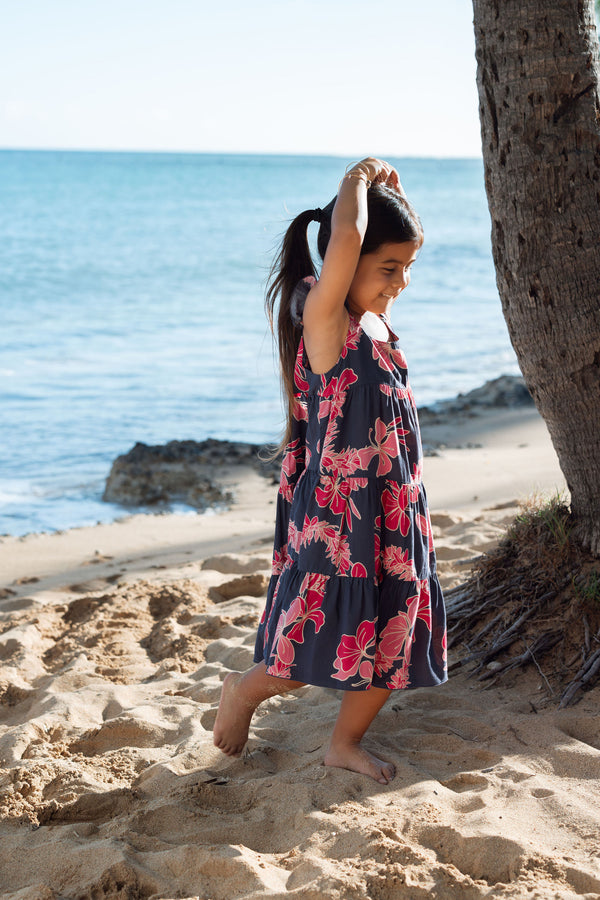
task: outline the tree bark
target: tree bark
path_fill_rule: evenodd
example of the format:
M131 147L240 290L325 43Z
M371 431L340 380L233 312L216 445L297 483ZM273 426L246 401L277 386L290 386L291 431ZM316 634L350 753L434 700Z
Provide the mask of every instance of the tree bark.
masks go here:
M526 382L547 425L570 491L577 538L600 556L600 118L598 46L593 0L473 0L480 116L486 188L492 224L492 247L499 293L510 337Z

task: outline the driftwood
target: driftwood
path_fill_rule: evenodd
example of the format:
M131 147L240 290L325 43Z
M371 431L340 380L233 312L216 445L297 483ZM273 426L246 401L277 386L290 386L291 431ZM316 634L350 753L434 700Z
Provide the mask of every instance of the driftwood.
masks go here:
M551 515L537 511L518 518L499 547L476 562L469 580L446 593L448 616L448 648L454 651L455 660L450 665L451 670L467 666L470 676L489 685L516 669L535 666L542 679L549 697L565 707L580 699L583 691L600 681L600 598L581 589L582 585L600 583L597 560L587 555L569 540L569 511L556 499L551 507Z

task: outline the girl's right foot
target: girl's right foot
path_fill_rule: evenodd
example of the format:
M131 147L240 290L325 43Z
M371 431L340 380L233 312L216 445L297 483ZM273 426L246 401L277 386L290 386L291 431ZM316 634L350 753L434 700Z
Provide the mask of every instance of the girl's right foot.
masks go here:
M247 703L238 684L243 677L241 673L233 672L227 675L223 683L219 707L213 730L213 741L215 746L228 756L240 756L247 741L251 719L255 708Z
M395 766L391 763L381 759L363 748L359 743L350 742L330 745L324 759L324 765L344 768L362 774L368 775L380 784L388 784L395 776Z

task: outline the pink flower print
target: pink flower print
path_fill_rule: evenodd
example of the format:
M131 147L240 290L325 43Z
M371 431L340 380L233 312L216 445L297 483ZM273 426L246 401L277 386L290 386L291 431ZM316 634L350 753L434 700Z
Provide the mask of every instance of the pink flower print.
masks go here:
M274 551L272 562L272 575L280 575L284 567L287 557L287 543L281 547L279 551Z
M415 521L419 529L428 540L431 549L433 546L433 535L428 511L426 511L426 515L416 514L415 517Z
M407 361L404 352L399 348L393 348L391 347L389 351L392 359L396 366L401 367L399 368L407 369Z
M396 670L386 684L387 689L406 689L410 685L409 670L409 665L405 662L401 667Z
M349 351L357 349L360 338L361 331L357 324L352 321L351 318L346 339L340 358L345 359Z
M402 652L406 642L410 642L410 637L412 633L412 624L407 613L399 613L390 619L380 635L374 662L375 671L379 676L393 667L402 656Z
M444 663L444 669L446 668L447 656L447 636L445 628L442 626L436 626L433 630L433 638L432 643L437 664Z
M413 474L411 480L411 485L416 486L420 486L422 482L423 463L421 459L418 463L413 463ZM413 499L416 500L417 496Z
M333 377L324 386L321 396L319 408L318 418L321 419L328 415L337 418L345 401L348 388L359 379L356 374L351 368L347 368L342 371L339 377Z
M397 386L399 387L395 387L394 392L397 399L402 400L409 400L414 407L414 403L412 399L412 394L411 390L409 386L403 387Z
M312 621L317 634L325 621L325 616L320 608L322 603L328 576L317 573L307 573L302 582L299 595L292 601L285 617L286 638L296 643L304 643L304 627L308 621Z
M396 458L399 453L400 444L407 446L403 438L409 431L397 426L401 425L401 418L396 418L387 425L379 416L375 422L374 437L372 437L373 429L370 429L369 434L371 445L358 451L362 467L366 469L371 461L376 456L380 457L376 476L382 476L388 474L391 469L391 458Z
M358 519L362 518L351 496L352 492L360 487L365 487L368 483L368 479L364 478L347 480L339 477L324 476L322 480L322 487L317 487L315 493L318 504L322 507L328 506L334 514L343 516L348 530L352 532L352 516Z
M290 518L288 529L288 542L287 546L297 552L299 551L302 544L302 532L298 530L293 520Z
M351 565L350 556L350 551L347 536L339 533L336 529L335 539L327 550L327 554L337 569L339 575L346 575L350 569Z
M372 345L372 357L378 364L380 368L387 372L393 372L393 367L392 362L385 348L385 345L380 342L376 342L374 341Z
M278 661L289 670L290 667L294 660L295 651L292 643L286 635L280 634L275 640L272 651Z
M347 349L357 349L362 332L362 328L360 326L359 321L355 319L352 315L350 315L347 336L344 349L342 353L342 357L345 358Z
M374 559L375 577L377 585L381 582L383 573L382 569L381 546L381 539L380 535L381 525L381 516L377 516L375 519L374 544Z
M295 651L291 642L284 633L287 615L283 611L278 620L274 637L272 653L275 657L277 662L288 669L294 661Z
M337 671L331 677L341 681L345 681L359 673L363 681L370 683L372 677L373 667L372 659L375 641L375 621L363 620L359 625L355 635L343 635L338 645L334 667Z
M279 492L288 502L292 501L294 488L290 481L297 471L299 461L301 460L304 449L299 438L288 445L287 449L282 461L281 470Z
M358 562L353 564L350 573L351 577L357 577L364 578L368 577L368 573L364 564Z
M430 593L428 580L417 581L417 587L418 593L407 601L408 611L409 618L413 627L418 618L426 624L429 631L431 631L431 614Z
M297 421L308 421L308 409L306 401L302 400L300 396L295 395L294 400L292 412L293 418Z
M347 536L340 533L336 527L325 521L320 521L316 516L311 519L306 516L304 522L301 538L301 543L305 546L316 539L324 542L326 546L326 555L338 569L338 574L344 575L350 570L350 554ZM290 539L288 531L288 544Z
M406 512L409 498L409 493L406 485L400 485L396 482L390 482L388 487L382 493L382 503L384 511L386 528L392 531L399 530L403 536L407 535L409 531L411 522L410 517Z
M390 574L398 576L402 581L417 581L417 576L414 561L408 557L408 549L402 551L398 546L388 545L385 549L383 555L383 569Z
M380 384L379 387L381 392L385 395L389 397L392 397L392 386L387 384Z
M294 487L282 476L280 483L279 493L287 503L292 503L293 497Z
M328 475L323 477L321 481L322 487L317 487L315 492L317 501L320 507L325 507L329 506L334 514L337 515L344 513L347 499L350 493L350 486L348 481L342 480L338 477L333 477Z
M282 461L281 468L282 471L288 478L294 475L297 469L299 457L300 459L303 449L299 437L288 445Z
M295 649L294 644L304 643L304 627L309 620L313 622L316 634L325 622L325 617L320 608L322 604L328 576L317 573L307 573L303 579L298 596L291 603L287 611L281 614L277 623L273 644L272 654L275 658L275 664L267 670L268 674L290 678L290 670L295 658Z
M325 449L322 456L322 468L325 470L333 470L345 477L351 475L358 469L362 469L359 453L356 449L348 448L346 450L338 452L333 452L330 450Z
M294 383L296 388L299 392L304 393L308 391L310 386L306 378L306 370L302 363L304 351L304 346L302 338L299 344L294 371Z
M291 679L290 666L286 666L279 657L276 657L272 665L268 666L266 669L266 674L275 677Z

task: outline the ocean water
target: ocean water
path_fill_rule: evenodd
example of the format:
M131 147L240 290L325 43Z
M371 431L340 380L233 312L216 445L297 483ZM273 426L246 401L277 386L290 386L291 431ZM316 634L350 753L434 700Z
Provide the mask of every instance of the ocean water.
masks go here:
M110 521L124 512L100 499L112 460L139 440L151 444L176 439L224 438L257 442L277 440L283 422L276 363L263 309L264 285L273 254L289 219L303 209L324 205L334 194L347 160L319 157L35 151L0 151L0 533L17 535ZM426 238L409 287L394 307L393 322L408 356L412 385L420 405L455 395L500 374L519 372L501 313L491 255L482 163L477 160L394 159L407 193L422 217Z

